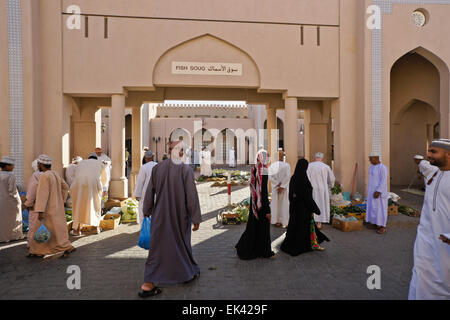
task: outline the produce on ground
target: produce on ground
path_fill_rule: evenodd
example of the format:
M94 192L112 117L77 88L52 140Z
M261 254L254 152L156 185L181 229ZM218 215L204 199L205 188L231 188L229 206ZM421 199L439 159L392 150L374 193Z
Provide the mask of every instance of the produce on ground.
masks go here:
M239 206L233 209L233 213L238 214L241 222L248 222L249 212L249 208L245 206Z
M399 213L410 216L416 217L420 216L420 211L417 210L411 207L410 207L403 205L399 205L398 212L399 210Z
M336 182L335 183L335 184L333 188L331 190L331 194L335 195L343 193L342 192L342 188L340 184Z
M366 212L363 208L356 206L346 206L348 207L344 207L343 210L347 213L362 213Z
M336 215L345 215L347 212L339 207L331 205L330 208L330 214L331 216Z
M126 199L128 200L123 201L121 206L122 212L122 219L125 220L137 220L138 209L139 203L137 200L130 199Z

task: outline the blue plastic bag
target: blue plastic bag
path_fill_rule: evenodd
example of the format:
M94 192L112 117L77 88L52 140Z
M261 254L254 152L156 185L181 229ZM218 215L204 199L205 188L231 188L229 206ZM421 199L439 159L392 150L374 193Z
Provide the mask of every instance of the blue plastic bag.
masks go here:
M150 231L151 221L150 217L144 217L144 219L142 225L138 242L138 246L144 249L149 250L150 246Z
M37 242L42 243L47 243L49 240L51 236L51 235L50 231L46 228L43 221L42 222L40 227L34 236L34 240Z
M29 218L29 211L26 209L25 208L22 212L22 221L24 221L28 222Z

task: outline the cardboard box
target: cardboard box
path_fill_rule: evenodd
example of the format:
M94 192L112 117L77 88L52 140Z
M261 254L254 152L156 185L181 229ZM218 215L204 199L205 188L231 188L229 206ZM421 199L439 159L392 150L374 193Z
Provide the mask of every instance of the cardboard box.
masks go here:
M353 231L362 230L363 228L363 220L351 221L344 221L336 219L333 216L332 225L333 227L338 229L344 232L349 232Z
M365 211L364 213L347 213L347 216L353 216L358 219L363 220L365 220L366 215Z
M107 202L104 203L104 208L108 210L109 210L114 207L121 207L121 201L113 199L108 199Z
M222 216L222 222L224 225L227 224L239 224L241 223L239 214L231 213L223 213Z
M397 215L399 214L398 207L399 206L393 205L392 205L388 207L388 214L389 216L393 215Z
M67 224L68 231L70 234L71 229L72 231L73 221L68 221Z
M120 223L121 215L119 214L105 214L100 221L100 228L103 230L112 230L116 228L119 224ZM111 219L111 217L114 217L114 219Z

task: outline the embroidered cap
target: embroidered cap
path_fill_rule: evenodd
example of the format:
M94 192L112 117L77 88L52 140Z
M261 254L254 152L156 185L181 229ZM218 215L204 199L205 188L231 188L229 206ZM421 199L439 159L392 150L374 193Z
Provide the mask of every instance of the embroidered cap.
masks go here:
M52 163L52 159L47 155L43 154L39 156L37 160L39 161L37 162L45 165L51 165Z

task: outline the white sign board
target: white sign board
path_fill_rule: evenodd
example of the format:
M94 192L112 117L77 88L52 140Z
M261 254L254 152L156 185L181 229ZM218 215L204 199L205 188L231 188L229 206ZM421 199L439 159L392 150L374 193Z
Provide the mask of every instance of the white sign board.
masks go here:
M236 63L205 62L172 62L172 74L180 74L203 75L210 75L233 76L242 76L242 64Z

